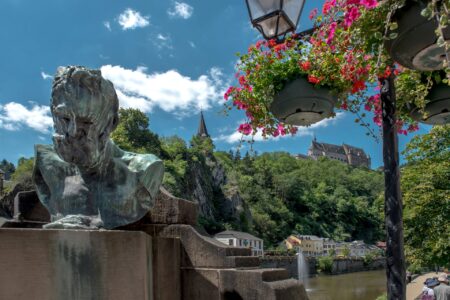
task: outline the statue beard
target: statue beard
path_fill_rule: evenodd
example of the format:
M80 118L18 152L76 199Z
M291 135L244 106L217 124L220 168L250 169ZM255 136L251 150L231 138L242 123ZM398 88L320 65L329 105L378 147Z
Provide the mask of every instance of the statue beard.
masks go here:
M104 161L106 144L107 140L96 140L87 138L86 136L82 137L74 137L55 134L53 137L54 146L57 153L64 161L71 163L83 169L97 169L101 165L103 160Z

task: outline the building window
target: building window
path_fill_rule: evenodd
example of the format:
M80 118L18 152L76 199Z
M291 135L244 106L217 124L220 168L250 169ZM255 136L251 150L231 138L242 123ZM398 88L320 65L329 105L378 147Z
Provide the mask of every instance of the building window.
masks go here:
M232 246L233 246L233 239L229 239L229 245Z
M243 240L239 239L239 246L242 246L242 241Z

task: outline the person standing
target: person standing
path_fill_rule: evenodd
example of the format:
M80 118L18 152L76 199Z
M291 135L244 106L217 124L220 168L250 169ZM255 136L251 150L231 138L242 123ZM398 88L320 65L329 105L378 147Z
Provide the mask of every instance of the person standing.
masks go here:
M438 277L438 281L441 283L438 286L434 287L434 299L437 300L450 300L450 287L448 284L448 279L446 274L442 274Z

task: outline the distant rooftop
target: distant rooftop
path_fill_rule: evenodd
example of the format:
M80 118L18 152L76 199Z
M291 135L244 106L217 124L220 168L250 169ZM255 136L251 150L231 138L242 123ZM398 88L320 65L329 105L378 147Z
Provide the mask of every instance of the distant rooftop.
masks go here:
M239 239L260 240L263 240L245 232L234 231L228 230L216 234L215 237L216 238L228 238L233 237Z

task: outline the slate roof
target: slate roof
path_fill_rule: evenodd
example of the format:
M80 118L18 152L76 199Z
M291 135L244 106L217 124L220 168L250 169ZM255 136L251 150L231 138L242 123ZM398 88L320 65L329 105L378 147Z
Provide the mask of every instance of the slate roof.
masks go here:
M253 240L263 240L250 234L249 233L236 231L227 230L216 234L214 237L217 238L232 238Z
M344 155L346 155L344 148L341 146L330 144L325 143L321 143L314 141L313 140L311 147L311 148L326 152L338 153Z
M201 111L200 114L200 121L197 135L200 137L209 137L209 136L204 119L203 113Z
M344 149L347 149L347 151L350 155L351 154L358 156L368 157L365 152L362 148L360 148L345 144L343 144Z

